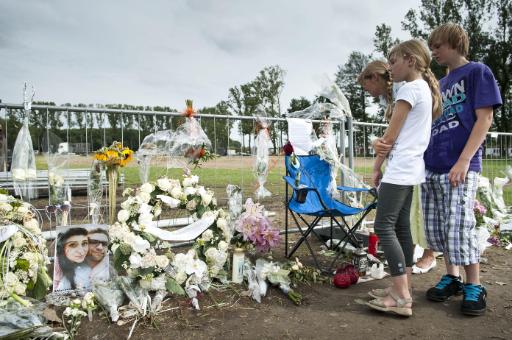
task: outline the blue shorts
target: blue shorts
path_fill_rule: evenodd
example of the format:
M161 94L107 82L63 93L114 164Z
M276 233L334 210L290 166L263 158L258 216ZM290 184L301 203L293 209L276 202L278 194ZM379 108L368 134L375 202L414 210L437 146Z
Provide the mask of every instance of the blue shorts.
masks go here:
M479 177L477 172L469 171L464 182L456 187L452 187L448 179L448 174L437 174L427 170L426 182L422 184L422 204L426 238L430 249L447 254L450 264L457 265L467 265L479 263L480 255L476 230L476 221L474 213L475 200Z

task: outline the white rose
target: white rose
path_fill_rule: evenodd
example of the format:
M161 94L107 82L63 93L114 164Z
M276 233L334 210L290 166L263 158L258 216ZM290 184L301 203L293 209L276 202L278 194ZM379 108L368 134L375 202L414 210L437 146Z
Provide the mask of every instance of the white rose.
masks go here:
M40 230L38 221L35 219L33 218L29 220L23 222L24 227L30 231L31 233L36 234L36 235L41 233L41 230Z
M156 197L162 201L165 204L171 208L175 208L179 206L181 202L181 201L175 198L164 195L157 195Z
M28 208L24 205L22 205L17 208L17 213L21 215L22 216L23 216L29 212Z
M218 253L218 250L212 246L205 251L205 256L208 261L214 260Z
M118 212L118 221L122 223L127 221L128 220L130 216L130 212L128 210L122 209Z
M299 266L296 264L295 263L292 267L292 270L297 271L299 270Z
M227 220L224 218L218 218L216 222L217 227L222 230L225 231L228 226ZM220 217L220 214L219 215Z
M140 214L138 220L138 224L141 226L145 226L150 225L153 219L153 215L151 214Z
M226 252L228 249L229 245L228 243L224 241L220 241L218 245L218 249L223 252Z
M149 290L151 289L151 281L153 280L149 279L142 279L139 281L140 287L144 289Z
M142 203L149 203L149 202L151 199L151 195L148 193L144 191L140 191L137 196Z
M156 181L156 185L157 185L159 189L165 192L166 192L173 187L169 179L167 178L161 178Z
M18 232L18 234L17 232L13 241L13 246L16 248L20 248L26 245L27 243L25 239L22 234Z
M189 187L193 185L192 181L190 177L187 177L183 179L183 186L184 188Z
M184 194L187 196L191 195L195 195L197 191L196 188L192 187L186 187L184 190Z
M211 229L207 229L207 230L203 232L201 239L206 242L209 242L213 237L213 231Z
M140 191L143 192L150 194L154 191L155 187L150 183L145 183L140 187Z
M142 268L146 268L155 267L156 265L156 254L153 249L152 251L148 252L142 257L141 266Z
M208 193L205 193L201 195L202 203L205 206L211 205L210 204L212 200L213 196Z
M130 266L130 267L134 269L142 267L141 266L142 257L137 253L132 253L129 258Z
M156 265L161 268L163 269L167 267L169 264L169 259L164 255L160 255L156 257Z
M133 250L137 252L142 253L148 249L150 248L150 243L146 240L139 236L133 234L133 233L129 233L125 239L125 243L126 242L131 246Z
M134 201L133 197L129 197L128 199L121 203L121 208L126 210L130 210L131 205L135 202Z
M136 211L140 214L150 214L153 208L153 207L146 203L142 203L138 209L138 211Z
M171 191L170 193L173 198L178 199L182 196L183 192L181 188L179 187L174 187Z
M179 271L174 277L177 283L181 285L182 284L184 283L187 278L187 274L183 271Z
M0 203L0 211L9 212L13 210L13 208L10 204L6 203Z

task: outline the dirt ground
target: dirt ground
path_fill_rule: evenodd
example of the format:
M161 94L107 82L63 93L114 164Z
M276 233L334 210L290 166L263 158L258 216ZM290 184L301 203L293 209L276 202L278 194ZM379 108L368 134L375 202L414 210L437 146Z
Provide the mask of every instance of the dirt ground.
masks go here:
M444 303L432 303L425 298L425 291L433 285L444 272L444 264L438 258L438 268L427 274L413 276L413 316L409 319L383 314L369 309L363 302L369 300L367 292L374 288L383 288L390 284L390 278L353 285L347 289L338 289L328 282L309 285L303 284L295 289L305 297L302 306L296 306L276 288L271 288L260 304L243 295L247 287L240 285L211 289L200 298L201 311L193 310L187 299L170 297L163 303L163 311L152 320L140 320L135 329L131 339L222 339L226 338L255 339L327 339L336 338L359 339L407 339L411 338L428 339L512 339L512 251L493 247L486 250L484 262L481 266L481 278L488 291L488 309L486 315L479 317L468 317L459 313L461 296ZM112 324L105 315L96 312L91 323L84 317L77 339L126 339L133 322L122 325ZM284 228L283 202L273 199L263 202L267 209L277 213L273 220L274 225ZM305 246L299 249L298 256L305 264L313 264ZM276 260L284 260L284 243L273 253ZM77 198L73 205L86 205L86 198ZM79 223L86 217L76 213L73 223ZM320 251L318 242L313 242L313 249ZM45 206L45 199L41 199L40 205ZM330 261L331 257L324 257L323 261Z
M368 300L367 292L371 289L387 287L390 278L358 284L345 289L338 289L329 283L302 285L296 289L306 298L303 305L295 306L277 289L271 288L261 304L241 295L245 287L238 285L228 288L211 290L200 298L201 311L194 311L185 299L169 299L164 304L165 311L156 317L153 324L148 321L137 324L132 339L220 339L231 338L254 339L328 339L341 337L351 339L406 339L410 338L429 339L512 339L512 276L510 270L512 259L510 252L499 248L490 248L484 253L488 263L482 265L482 279L488 290L488 309L486 315L479 317L463 316L459 311L461 298L459 297L445 303L434 303L425 299L425 291L442 275L444 267L440 262L435 270L427 274L413 276L414 315L409 319L383 314L371 310L361 303ZM131 324L120 326L110 323L106 317L96 314L93 323L85 320L80 329L79 339L123 339L127 337Z

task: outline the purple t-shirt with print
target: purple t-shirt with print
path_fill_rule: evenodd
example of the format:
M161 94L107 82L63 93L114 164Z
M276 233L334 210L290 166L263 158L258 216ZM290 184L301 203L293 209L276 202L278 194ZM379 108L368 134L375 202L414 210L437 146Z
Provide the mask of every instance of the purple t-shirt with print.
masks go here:
M424 155L426 169L436 173L448 173L457 161L467 142L476 120L476 109L487 107L498 108L503 102L495 79L490 68L481 63L470 62L452 71L445 77L440 80L440 85L443 107L443 114L433 122L429 145ZM482 164L482 154L483 146L480 147L470 162L469 171L481 172Z

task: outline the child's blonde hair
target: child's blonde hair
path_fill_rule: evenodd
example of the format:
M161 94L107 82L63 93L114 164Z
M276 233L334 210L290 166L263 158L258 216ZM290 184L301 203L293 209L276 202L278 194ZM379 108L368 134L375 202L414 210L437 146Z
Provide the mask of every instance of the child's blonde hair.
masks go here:
M388 104L385 113L385 118L389 121L391 117L393 110L393 100L392 96L393 88L393 83L391 78L391 74L389 69L389 65L385 62L380 60L376 60L369 63L361 73L357 80L359 84L363 85L364 80L369 80L375 75L381 77L386 83L386 87L385 98Z
M423 78L427 83L431 91L432 101L432 115L433 119L437 118L442 113L442 103L439 84L436 78L430 69L431 58L430 53L424 42L418 39L410 39L412 40L405 41L393 47L390 52L388 59L390 59L394 56L410 57L414 59L415 63L415 68L421 73Z
M431 50L435 44L441 44L446 43L453 49L457 50L460 55L466 57L469 52L469 40L468 36L466 32L460 25L450 22L437 27L433 30L430 35L428 41L428 45Z

